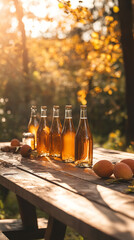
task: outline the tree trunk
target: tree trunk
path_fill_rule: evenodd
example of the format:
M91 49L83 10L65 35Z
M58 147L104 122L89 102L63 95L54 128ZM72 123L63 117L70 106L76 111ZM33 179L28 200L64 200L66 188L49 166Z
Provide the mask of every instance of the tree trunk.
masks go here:
M133 107L134 101L134 46L133 31L133 27L132 4L131 0L119 0L119 5L120 11L119 18L120 16L121 35L121 39L123 52L124 62L125 73L126 83L126 102L128 119L127 122L127 144L130 144L131 141L134 141L134 105Z
M24 24L22 20L24 15L23 13L23 9L20 1L18 0L14 0L14 2L16 10L17 17L19 25L20 33L21 31L22 45L22 56L23 68L24 86L25 102L26 106L28 106L30 102L30 83L28 67L28 51L26 45L26 36Z

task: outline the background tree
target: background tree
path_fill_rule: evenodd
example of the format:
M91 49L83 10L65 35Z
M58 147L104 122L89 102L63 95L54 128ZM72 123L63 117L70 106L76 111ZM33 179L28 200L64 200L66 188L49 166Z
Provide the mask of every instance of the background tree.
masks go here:
M26 105L27 106L29 107L30 97L30 82L28 66L28 52L26 44L26 36L25 27L23 21L24 13L23 15L23 10L22 6L21 1L17 0L14 0L14 4L16 9L16 13L19 25L19 29L21 33L21 37L22 51L22 55L23 71L24 84L25 100L25 108L27 109ZM28 113L26 110L26 114Z
M134 21L133 17L134 11L133 12L132 2L134 1L128 0L119 0L120 14L119 13L120 18L120 22L121 30L122 38L121 36L123 50L124 60L125 71L126 85L126 94L127 114L128 118L127 123L127 141L128 145L131 141L134 141L134 113L133 109L134 97L134 65L133 67L134 59L134 40L133 36L134 26Z

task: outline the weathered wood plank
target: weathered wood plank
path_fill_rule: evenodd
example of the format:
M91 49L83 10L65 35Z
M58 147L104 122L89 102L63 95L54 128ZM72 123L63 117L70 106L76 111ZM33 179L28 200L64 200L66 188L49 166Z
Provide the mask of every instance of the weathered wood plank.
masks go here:
M22 159L21 163L22 164L17 167L23 170L25 170L43 178L45 178L51 181L56 181L56 178L60 178L60 176L66 176L66 179L73 177L88 181L89 182L106 186L106 182L105 179L102 179L97 176L93 171L92 169L88 168L83 169L81 168L77 168L69 164L66 164L52 161L52 160L36 160ZM126 182L126 184L122 182L121 184L118 184L110 186L108 186L114 188L117 190L122 191L125 186L126 188L127 184ZM51 165L50 166L50 161L51 161ZM120 187L124 186L123 187L123 188ZM60 185L60 180L59 183ZM54 177L55 175L55 179Z
M134 219L133 203L134 205L134 196L123 194L107 187L105 180L96 178L96 180L93 185L89 182L82 179L79 179L71 175L71 176L66 174L62 172L56 171L49 169L49 173L47 168L44 169L44 172L40 172L40 167L37 171L38 166L37 165L35 170L34 168L34 174L35 176L39 176L46 180L48 180L71 191L81 195L89 199L90 200L98 203L121 213L125 214L130 217ZM122 190L127 187L128 183L122 183L118 184L115 184L115 188ZM32 164L30 171L28 168L28 172L31 172L32 169ZM21 169L23 170L22 166ZM121 208L119 207L122 206Z
M3 161L7 163L7 166L11 164L19 167L22 169L28 170L33 173L38 173L38 177L40 175L41 177L41 173L45 171L45 168L47 168L47 171L51 172L52 171L64 172L70 176L71 175L88 181L95 182L95 184L98 184L105 185L103 181L96 177L95 173L89 168L84 169L78 168L75 167L74 164L70 164L64 163L60 161L55 161L49 158L44 158L36 160L32 160L23 158L18 154L17 155L9 153L1 153L0 151L0 164L4 164ZM105 158L106 160L105 150L107 153L107 151L111 153L116 151L111 150L99 149L99 152L103 151L103 159ZM133 158L134 154L123 153L121 152L123 154L127 154L127 156L125 157ZM115 156L113 159L113 162L123 159L123 157L122 157L115 159ZM120 190L120 187L119 189L117 184L115 187L116 190ZM118 150L117 153L119 152L120 155L120 153ZM98 160L100 159L98 158L97 158ZM49 170L52 169L54 170Z
M0 240L8 240L8 239L1 231L0 234Z
M96 202L115 211L119 212L128 216L131 218L134 218L133 203L134 205L134 196L130 196L117 192L114 191L117 190L121 192L127 187L128 183L124 183L116 184L109 186L106 185L105 180L97 178L91 171L93 170L89 169L80 169L72 167L72 165L67 166L69 165L63 163L55 162L51 160L41 161L25 159L22 158L19 168L27 171L46 180L48 180L71 191L81 195L92 201ZM78 175L78 173L81 178L80 180L75 177L74 175ZM62 166L63 166L66 165L66 167L64 171L63 172ZM55 169L53 169L49 167L48 169L48 164L50 167L50 163L52 163L51 166ZM89 174L92 173L92 175ZM57 171L60 170L62 171ZM93 183L95 184L90 184Z
M52 183L45 180L39 178L30 174L30 179L28 173L15 168L14 169L0 168L0 181L2 185L8 188L16 193L21 197L22 197L33 204L65 224L68 225L86 237L90 237L91 232L96 232L104 237L105 240L108 240L110 236L116 239L122 239L133 240L134 237L133 220L120 213L111 210L95 202L91 201L80 195L67 190Z
M108 188L104 180L95 178L94 184L91 184L90 182L77 179L73 176L68 175L61 172L50 169L49 170L43 166L42 169L37 163L31 164L31 161L29 161L29 165L27 159L25 159L26 165L25 167L20 167L21 169L25 169L29 172L33 173L33 171L36 176L40 176L44 179L48 180L57 184L65 188L78 194L82 195L92 201L94 201L105 206L106 207L113 209L114 211L118 211L132 218L134 217L134 213L133 208L134 198L133 196L129 196L118 192L113 191L113 190ZM119 184L115 184L114 188L118 190L122 190L127 187L127 183L121 183ZM103 185L105 187L103 187L99 185ZM27 164L28 164L28 168L27 169ZM121 208L119 207L122 206Z
M114 163L119 161L125 158L127 158L134 159L134 154L132 153L131 153L120 151L113 150L101 148L94 148L93 161L93 165L96 161L100 160L105 159L109 160ZM0 151L0 157L2 157L2 161L4 158L5 162L7 160L12 164L19 164L19 163L21 160L21 156L19 154L15 154L3 152ZM50 162L50 166L52 166L52 162L50 158L45 158L44 156L44 160L48 160ZM64 162L63 168L65 167L66 170L66 166L70 164L65 164ZM60 163L62 162L59 158L59 161L55 161ZM75 166L73 163L69 165L75 167L73 166ZM0 148L2 144L3 143L0 143ZM57 167L58 169L58 166L54 166Z
M118 212L122 209L121 213L128 216L133 219L133 212L132 208L133 204L133 197L129 197L126 195L115 192L105 186L103 180L97 179L92 170L90 169L81 169L75 168L73 164L64 164L59 161L54 161L48 158L41 160L32 160L24 159L17 155L7 154L7 156L5 157L7 164L11 164L15 165L19 168L29 172L56 184L65 188L71 191L84 196L90 200L96 202L117 212ZM125 153L117 151L101 149L96 149L94 160L108 159L113 162L119 161L124 158L133 158L134 154ZM125 184L123 184L123 187L117 185L111 187L121 192L124 186L125 188ZM76 181L76 177L82 179L86 180L88 182L82 181ZM2 156L3 158L3 153ZM104 185L104 186L99 185Z

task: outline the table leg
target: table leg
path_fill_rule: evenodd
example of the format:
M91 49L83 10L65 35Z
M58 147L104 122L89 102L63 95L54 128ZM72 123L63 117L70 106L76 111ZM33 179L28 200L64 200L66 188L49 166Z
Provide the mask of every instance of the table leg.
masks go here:
M66 225L54 218L50 216L48 222L48 226L46 230L45 236L45 240L64 240L65 233L66 229Z
M23 227L26 229L30 230L34 230L34 231L38 229L37 222L36 208L30 203L17 195L17 198L19 206L20 213L22 221Z

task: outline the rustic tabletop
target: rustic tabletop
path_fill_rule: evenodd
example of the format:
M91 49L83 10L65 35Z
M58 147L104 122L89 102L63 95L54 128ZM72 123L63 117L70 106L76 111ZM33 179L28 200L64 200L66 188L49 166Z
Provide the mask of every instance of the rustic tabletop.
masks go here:
M29 226L28 217L30 212L35 222L32 221L33 226L36 226L36 220L34 215L34 211L31 206L37 207L41 209L49 215L48 226L45 233L45 239L48 240L52 239L57 240L64 239L66 225L73 228L82 235L88 239L106 239L134 240L134 194L126 194L125 191L132 182L113 182L111 183L105 179L101 179L97 177L91 168L77 168L73 163L64 163L60 160L55 160L50 158L32 159L22 158L20 154L0 152L0 184L15 193L19 202L21 213L22 222L24 227ZM114 163L126 158L134 159L134 154L100 148L95 148L93 163L103 159L109 160ZM24 207L26 203L28 207ZM1 228L0 230L4 232Z

